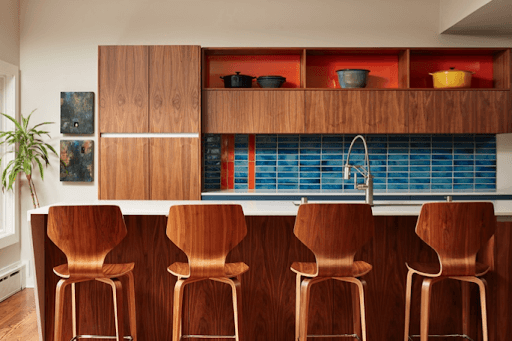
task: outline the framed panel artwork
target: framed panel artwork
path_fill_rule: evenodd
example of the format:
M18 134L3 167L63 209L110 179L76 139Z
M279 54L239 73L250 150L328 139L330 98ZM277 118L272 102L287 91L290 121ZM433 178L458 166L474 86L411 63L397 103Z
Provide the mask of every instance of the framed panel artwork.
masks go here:
M60 181L86 182L92 182L94 179L94 140L61 140L60 145L60 157L61 161L60 170Z
M94 92L61 92L61 133L66 134L94 134Z

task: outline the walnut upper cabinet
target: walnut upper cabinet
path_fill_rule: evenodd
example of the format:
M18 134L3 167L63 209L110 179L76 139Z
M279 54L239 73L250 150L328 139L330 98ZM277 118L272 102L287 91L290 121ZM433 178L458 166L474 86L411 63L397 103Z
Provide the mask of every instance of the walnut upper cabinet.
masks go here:
M402 133L407 130L406 98L407 93L403 91L355 91L306 91L305 128L306 133L346 133L350 134L367 133Z
M99 81L100 133L197 133L200 129L200 82L201 50L199 46L99 46Z

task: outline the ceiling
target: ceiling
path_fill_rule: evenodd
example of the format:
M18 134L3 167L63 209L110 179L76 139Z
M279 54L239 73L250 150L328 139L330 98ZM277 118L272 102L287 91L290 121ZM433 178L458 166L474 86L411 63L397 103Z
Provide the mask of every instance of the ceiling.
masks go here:
M512 0L492 0L487 3L466 16L448 28L440 33L447 34L483 35L512 36Z

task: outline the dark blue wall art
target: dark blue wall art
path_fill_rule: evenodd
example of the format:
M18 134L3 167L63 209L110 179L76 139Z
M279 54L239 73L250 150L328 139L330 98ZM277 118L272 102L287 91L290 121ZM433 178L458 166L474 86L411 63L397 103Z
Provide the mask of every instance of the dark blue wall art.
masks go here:
M94 134L94 92L61 92L61 133L66 134Z
M60 143L60 157L61 161L60 170L60 181L86 182L92 182L94 177L94 140L62 140Z

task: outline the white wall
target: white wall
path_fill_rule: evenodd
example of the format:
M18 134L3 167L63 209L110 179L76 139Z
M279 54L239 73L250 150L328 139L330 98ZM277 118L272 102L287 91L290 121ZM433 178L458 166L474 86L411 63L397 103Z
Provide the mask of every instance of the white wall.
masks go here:
M401 47L430 46L512 46L512 38L474 37L439 35L439 7L437 1L411 0L210 0L21 0L21 82L22 112L26 114L35 108L34 121L50 120L57 123L51 128L52 143L57 148L60 137L59 129L60 113L59 98L61 91L93 91L97 94L97 45L178 44L197 44L203 46L297 46L301 47L326 46L370 46ZM73 202L97 199L97 181L92 184L60 183L57 158L53 158L52 167L46 170L44 183L36 180L41 206L63 201ZM22 185L22 239L26 241L28 231L25 212L31 205L26 185ZM29 259L29 244L24 242L22 248L22 258ZM98 160L96 148L95 175L97 180ZM97 133L92 138L96 141Z
M14 65L19 66L20 46L18 18L18 0L0 0L0 60L7 62ZM8 266L16 262L20 261L20 253L21 247L20 243L17 243L5 248L0 249L0 269Z

